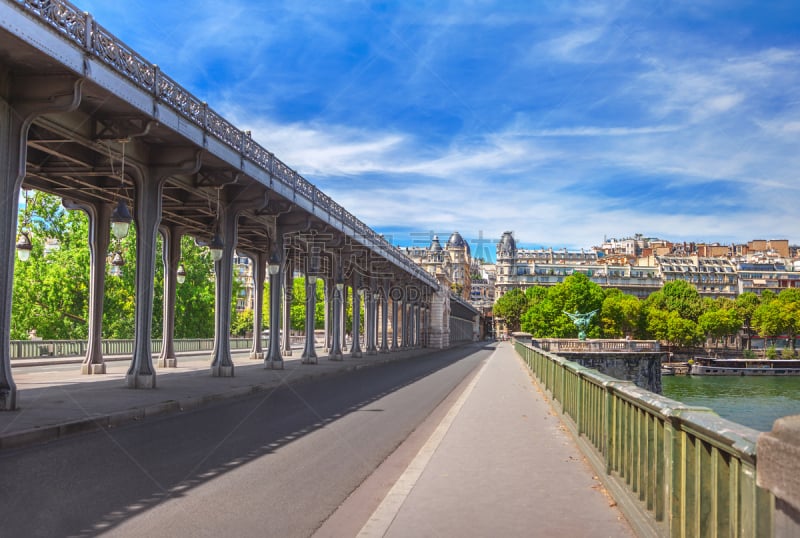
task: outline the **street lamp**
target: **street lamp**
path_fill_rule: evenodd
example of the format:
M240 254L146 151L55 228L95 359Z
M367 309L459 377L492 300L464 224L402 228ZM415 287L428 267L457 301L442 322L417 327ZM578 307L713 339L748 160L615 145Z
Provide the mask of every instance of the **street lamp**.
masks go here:
M119 241L127 236L132 218L124 199L120 197L117 202L116 206L112 212L110 219L110 226L113 234ZM119 141L121 144L120 183L118 190L115 196L119 197L121 191L124 187L125 165L125 152L128 139L123 139Z
M178 284L181 284L185 282L186 278L186 271L183 265L184 264L180 264L177 270L176 277Z
M133 220L126 203L123 199L119 199L117 205L112 212L110 220L111 222L111 230L113 234L117 239L124 239L128 234L130 224Z
M274 255L270 260L267 266L268 273L271 275L277 275L280 271L280 264Z
M29 238L28 233L23 231L21 232L18 240L15 246L17 251L18 257L20 261L25 262L29 260L33 247Z
M224 245L218 233L215 233L212 240L208 245L212 259L212 260L216 262L222 259L223 253L223 249Z
M122 266L124 266L125 262L120 252L115 252L111 262L112 267L109 273L113 276L122 276Z

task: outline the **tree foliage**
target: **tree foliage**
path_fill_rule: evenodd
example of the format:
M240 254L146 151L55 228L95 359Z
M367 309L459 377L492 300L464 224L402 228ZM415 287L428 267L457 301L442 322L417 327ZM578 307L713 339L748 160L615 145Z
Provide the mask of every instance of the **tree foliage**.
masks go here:
M549 288L544 288L546 292L534 292L527 311L523 314L521 328L537 337L573 338L578 336L578 329L565 312L585 314L594 311L600 312L606 294L601 287L593 282L584 274L578 272L565 278L563 282ZM600 315L594 315L585 334L590 337L599 337L602 333Z
M64 210L58 197L34 191L25 208L20 213L20 226L24 223L34 248L28 262L15 262L11 331L11 339L25 339L34 328L38 337L46 339L86 339L88 331L90 255L88 244L88 219L84 212ZM176 288L175 338L204 338L213 336L214 326L215 283L210 256L207 250L196 245L192 237L182 237L182 263L187 273L185 282ZM135 226L131 226L130 234L119 242L113 241L109 247L109 257L118 250L126 261L118 276L112 276L107 263L104 294L102 337L112 339L128 339L134 336L136 237ZM153 320L153 337L159 337L162 331L163 305L163 264L159 259L155 266ZM234 279L233 309L240 284Z
M629 336L633 338L639 338L644 336L644 313L641 302L638 298L623 293L617 289L609 289L603 302L600 316L605 336L611 338L621 338Z
M520 290L515 288L502 295L495 303L493 308L494 316L505 320L506 325L510 331L519 331L521 318L526 309L527 305L525 294Z

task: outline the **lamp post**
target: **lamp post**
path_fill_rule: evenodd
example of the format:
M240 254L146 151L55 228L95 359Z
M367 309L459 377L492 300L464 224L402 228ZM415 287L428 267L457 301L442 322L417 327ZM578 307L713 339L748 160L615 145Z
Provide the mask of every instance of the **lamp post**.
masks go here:
M27 232L22 231L17 242L15 246L19 260L26 263L30 258L33 247Z
M119 251L115 252L111 262L112 267L110 271L110 275L118 277L122 275L122 266L126 265L123 257Z
M187 274L185 269L182 263L181 263L178 268L176 274L176 279L178 284L182 284L185 282Z
M283 369L284 363L281 353L280 344L280 313L281 279L280 277L281 269L280 261L277 254L273 254L270 259L267 265L267 269L269 276L270 291L269 302L270 324L270 337L267 355L265 359L265 366L274 369Z
M211 242L208 245L209 250L213 261L217 262L221 260L223 254L223 250L224 246L220 236L217 232L215 232Z
M119 199L117 205L112 212L110 219L110 225L112 234L119 240L124 239L128 234L130 224L133 220L126 203L123 199Z
M130 224L133 220L124 198L119 197L116 206L112 212L110 219L110 225L112 233L118 241L125 238L128 233ZM128 139L120 140L122 153L120 167L120 184L117 192L115 196L119 196L119 192L124 188L125 164L125 152Z

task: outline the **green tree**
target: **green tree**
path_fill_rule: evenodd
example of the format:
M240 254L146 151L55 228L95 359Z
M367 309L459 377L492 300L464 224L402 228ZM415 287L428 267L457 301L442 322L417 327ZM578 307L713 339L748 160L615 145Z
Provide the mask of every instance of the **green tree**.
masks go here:
M732 307L728 308L718 308L708 310L699 317L698 326L707 337L718 339L737 334L742 325L742 321L739 312Z
M244 336L249 333L252 333L254 325L254 312L250 309L246 309L237 313L232 322L230 334L234 336Z
M752 321L753 326L762 337L773 337L778 336L785 332L784 321L777 299L767 301L763 301L754 312Z
M762 297L762 302L753 314L753 325L763 337L787 335L789 339L791 349L795 350L795 339L800 329L800 289L794 288L789 288L782 291L776 296L766 298Z
M672 344L680 346L693 346L698 344L702 341L703 337L702 331L696 322L690 319L686 319L677 314L677 312L670 312L668 320L668 336L667 340Z
M735 298L734 305L742 321L747 334L746 348L750 350L751 344L750 332L752 325L752 321L753 315L760 303L759 296L752 292L744 292Z
M20 223L25 222L33 247L30 259L26 262L15 262L11 331L11 339L25 339L31 329L35 329L39 337L47 339L85 338L88 334L88 263L89 257L87 244L88 220L84 212L64 210L57 197L34 191L26 207L20 214ZM46 246L47 238L56 241Z
M292 296L292 300L290 312L291 324L291 328L296 331L305 332L305 327L306 309L305 302L306 298L305 287L305 277L301 276L293 279ZM317 279L316 288L315 323L315 329L319 329L324 328L324 284L322 279Z
M541 299L541 292L536 292L534 296L537 300L533 301L522 317L522 329L538 337L575 338L578 334L578 330L572 321L564 312L571 312L585 313L601 310L605 294L603 290L599 285L593 283L584 273L574 273L555 286L547 288L546 295ZM596 338L601 335L601 327L600 316L595 314L587 331L587 336Z
M510 331L519 331L521 318L527 306L525 294L519 289L515 288L502 295L495 303L493 310L494 316L505 320L506 325Z
M619 289L612 288L607 290L600 314L604 335L611 338L621 338L625 336L640 337L642 333L643 317L643 310L641 301L636 297L622 293Z
M791 349L794 351L796 347L795 343L798 332L800 332L800 289L796 288L787 288L780 292L777 299L781 310L781 315L784 320L784 330L787 335Z
M38 336L47 339L66 339L87 338L88 332L89 278L88 219L83 211L69 211L62 208L60 198L35 191L20 216L20 223L25 222L34 248L30 261L15 263L14 294L11 337L15 339L25 339L30 329L36 329ZM197 246L189 236L182 239L182 261L187 273L186 281L177 287L175 331L175 338L213 337L214 319L214 285L211 260L207 250ZM120 242L113 240L109 248L109 261L114 251L119 251L127 263L121 267L119 276L111 276L110 265L106 265L104 299L103 338L132 338L134 333L134 295L136 228L132 226L129 235ZM153 337L159 337L162 331L163 264L157 260L155 267L153 318ZM44 245L49 238L50 242L46 250Z
M677 312L682 318L697 321L703 310L703 303L697 291L692 285L685 281L681 280L676 280L665 284L662 289L650 295L645 301L645 305L648 309L652 307L671 312Z

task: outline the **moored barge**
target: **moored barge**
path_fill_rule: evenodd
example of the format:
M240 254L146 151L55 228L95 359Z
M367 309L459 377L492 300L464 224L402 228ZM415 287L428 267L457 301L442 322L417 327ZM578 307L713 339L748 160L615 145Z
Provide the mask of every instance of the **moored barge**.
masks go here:
M793 376L800 375L800 360L760 359L723 359L707 357L694 357L690 371L690 375L745 376Z

